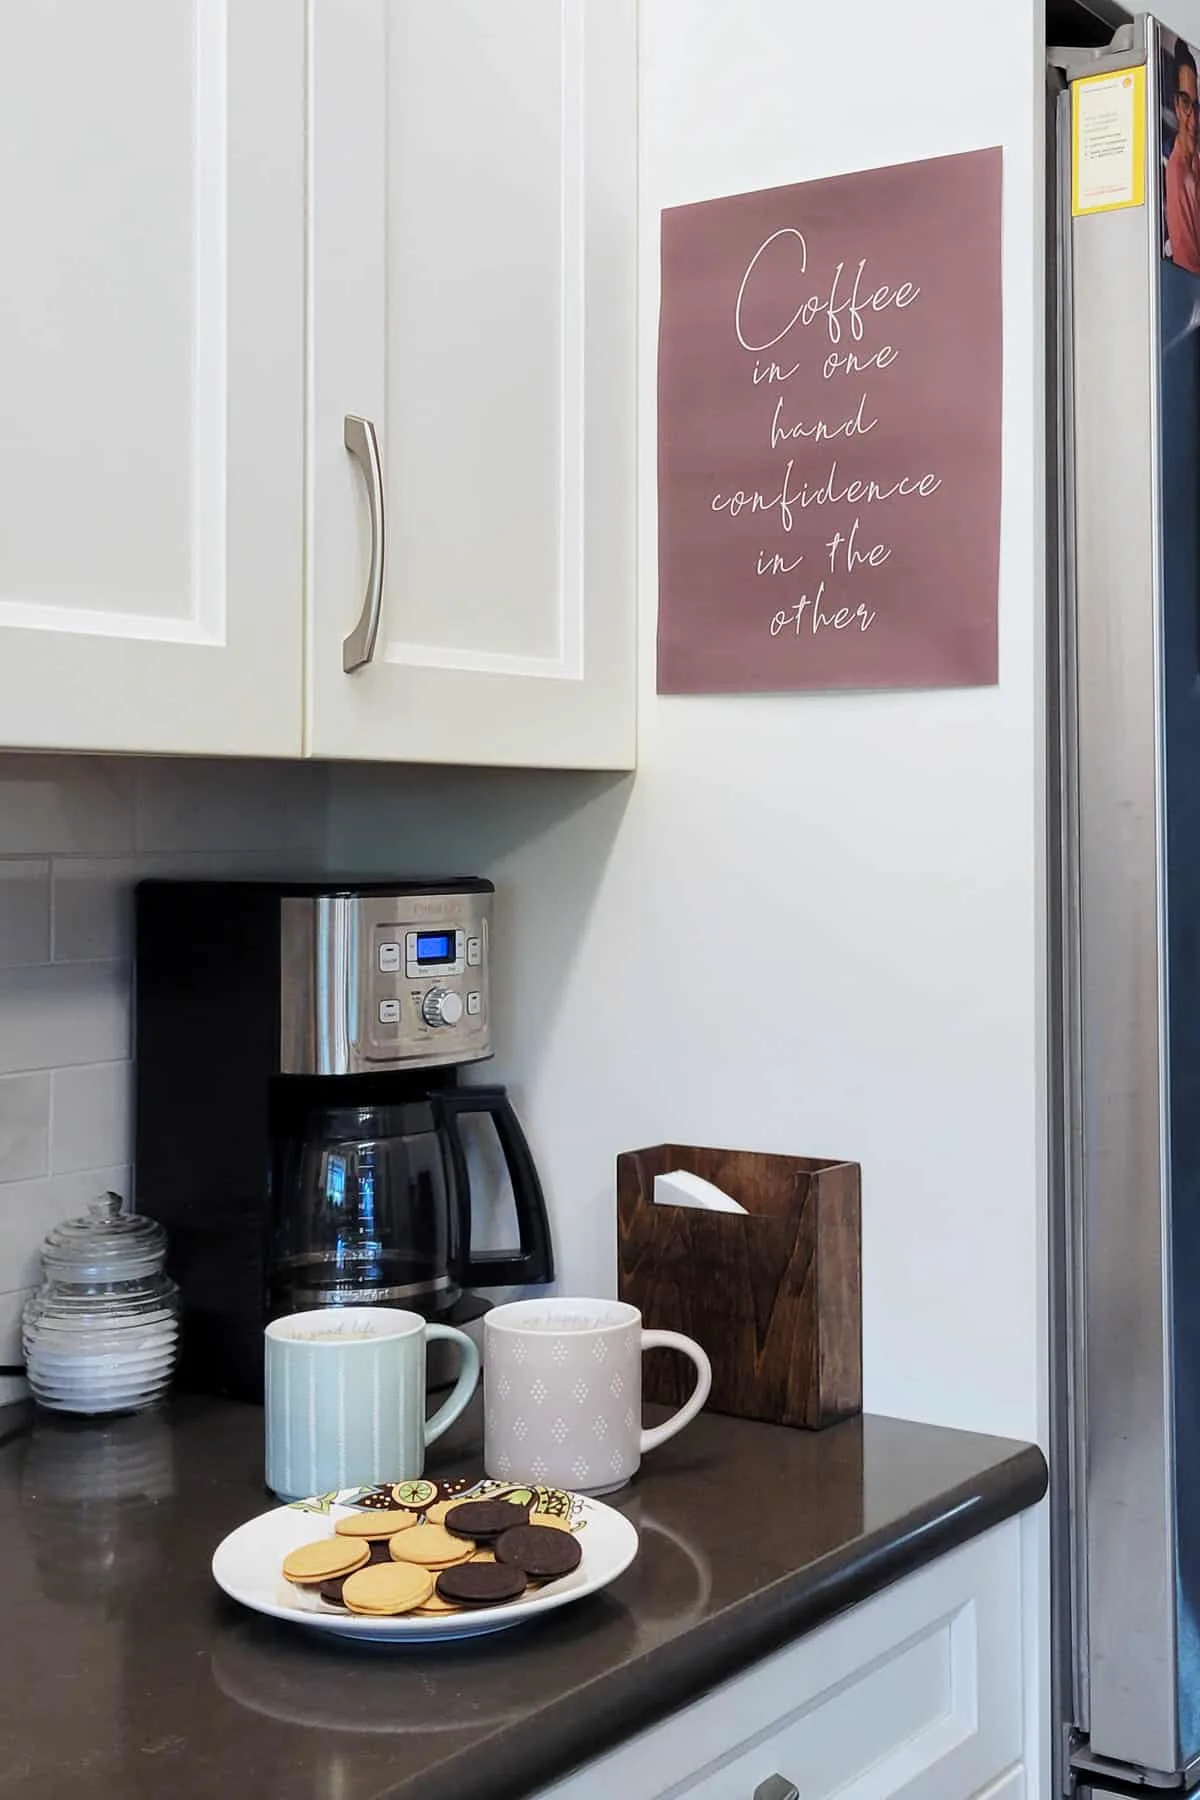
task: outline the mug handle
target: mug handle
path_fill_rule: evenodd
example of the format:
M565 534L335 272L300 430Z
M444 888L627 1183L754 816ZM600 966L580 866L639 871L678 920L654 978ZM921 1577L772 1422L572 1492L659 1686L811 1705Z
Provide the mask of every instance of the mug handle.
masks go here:
M641 1352L654 1347L668 1347L680 1351L693 1362L699 1374L692 1394L674 1414L660 1425L641 1431L640 1452L644 1454L674 1436L695 1418L708 1398L712 1383L712 1368L707 1354L695 1341L681 1334L665 1330L642 1330L641 1335Z
M480 1356L477 1346L467 1334L455 1328L435 1323L426 1323L424 1334L426 1344L433 1339L452 1340L460 1347L461 1367L453 1390L439 1409L424 1425L424 1444L427 1448L434 1440L444 1433L463 1411L473 1395L480 1374Z

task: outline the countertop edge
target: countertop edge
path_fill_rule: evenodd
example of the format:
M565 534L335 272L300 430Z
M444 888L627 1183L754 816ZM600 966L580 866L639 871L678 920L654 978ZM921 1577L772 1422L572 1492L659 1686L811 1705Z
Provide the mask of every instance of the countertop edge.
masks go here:
M622 1668L562 1697L539 1713L536 1737L520 1726L488 1738L489 1800L525 1800L588 1761L604 1755L760 1659L1039 1502L1048 1488L1048 1468L1041 1450L1030 1443L973 1479L950 1489L897 1524L886 1527L784 1579L652 1651L632 1669ZM478 1745L429 1772L424 1785L428 1800L461 1800L463 1779L478 1768ZM586 1696L585 1719L579 1717L582 1697Z

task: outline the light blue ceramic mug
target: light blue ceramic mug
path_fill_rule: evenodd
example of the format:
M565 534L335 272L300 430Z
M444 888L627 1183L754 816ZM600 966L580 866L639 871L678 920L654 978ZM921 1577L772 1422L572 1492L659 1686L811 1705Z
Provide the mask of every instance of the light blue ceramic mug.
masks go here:
M375 1307L348 1307L292 1314L266 1327L265 1385L266 1485L283 1500L294 1500L343 1488L416 1477L422 1473L425 1447L442 1434L466 1407L478 1383L480 1360L476 1346L465 1333L404 1310ZM461 1369L452 1393L431 1419L425 1420L426 1344L433 1339L450 1339L460 1347Z

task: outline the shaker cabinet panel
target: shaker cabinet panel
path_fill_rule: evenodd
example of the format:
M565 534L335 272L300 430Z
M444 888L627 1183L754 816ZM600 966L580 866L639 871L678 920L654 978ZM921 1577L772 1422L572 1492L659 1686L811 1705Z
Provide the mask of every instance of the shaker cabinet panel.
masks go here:
M6 276L0 290L0 744L39 747L285 754L300 753L303 442L304 18L294 0L43 0L9 10L0 30L0 197Z
M0 202L8 275L0 295L0 747L613 767L632 764L636 86L636 0L311 0L40 0L0 27Z
M545 1800L770 1800L782 1800L795 1790L804 1800L984 1800L1021 1800L1024 1793L1020 1521L1013 1518L760 1662L537 1796Z
M310 427L306 749L317 756L471 763L628 767L633 759L634 298L636 242L636 0L336 0L311 8L309 189Z

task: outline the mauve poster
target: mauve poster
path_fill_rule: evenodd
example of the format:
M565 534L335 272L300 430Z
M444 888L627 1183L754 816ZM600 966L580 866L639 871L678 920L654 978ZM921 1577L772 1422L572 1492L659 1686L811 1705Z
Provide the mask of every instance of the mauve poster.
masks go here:
M659 693L700 693L984 685L997 681L997 611L1000 497L1002 152L998 147L678 207L663 212L659 380Z

